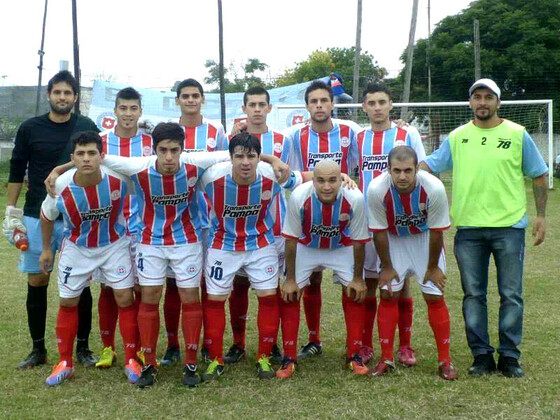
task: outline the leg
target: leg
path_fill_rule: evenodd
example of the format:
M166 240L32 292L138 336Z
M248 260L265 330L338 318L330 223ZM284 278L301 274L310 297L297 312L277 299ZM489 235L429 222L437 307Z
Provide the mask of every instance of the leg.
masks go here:
M308 342L319 345L321 344L320 331L320 324L322 300L321 288L322 276L322 272L316 271L311 274L310 279L310 283L308 287L306 287L303 297L303 303L306 320L309 332L308 338Z
M28 369L46 363L47 352L45 346L45 332L47 308L47 292L49 277L42 273L28 273L28 286L26 304L28 322L28 326L33 345L32 352L19 364L18 369Z
M105 285L101 285L100 293L98 302L99 327L104 349L109 347L113 352L115 349L115 334L118 317L118 306L113 293L113 289Z
M197 371L197 355L200 339L202 324L203 313L201 304L199 287L179 287L179 293L182 304L182 329L185 345L185 362L183 384L190 387L194 387L201 383L201 378Z
M413 319L413 299L410 287L410 278L406 277L404 283L403 289L398 301L399 317L398 325L399 333L399 349L397 354L399 363L407 367L415 366L417 362L415 356L415 351L410 347Z
M241 349L245 349L245 338L246 324L249 302L249 291L250 283L246 276L235 275L233 283L233 289L229 299L230 320L233 336L233 345ZM237 362L239 358L234 361L232 361L226 363Z
M78 306L79 319L76 346L76 353L78 361L85 367L94 367L98 360L89 349L89 336L91 331L92 321L92 309L93 301L90 288L88 285L82 292Z
M258 374L261 379L267 379L275 377L276 373L270 365L269 356L278 335L278 331L280 318L280 311L277 293L277 288L271 289L256 290L259 305L258 310L257 320L259 340L257 362Z
M362 339L364 327L364 316L365 308L364 303L356 303L353 298L348 296L346 287L342 285L342 304L345 321L347 337L346 341L347 353L347 367L356 375L366 375L370 370L365 366L359 353L362 347Z
M164 315L165 325L168 341L167 347L176 349L180 348L178 333L181 307L181 302L175 279L168 277L166 281L166 287L164 303Z
M142 302L140 305L138 316L138 324L141 338L142 352L144 356L144 365L157 366L156 356L157 344L159 333L160 318L159 315L159 304L164 286L141 286L142 292Z
M378 284L378 278L366 277L365 280L367 287L367 294L364 303L364 325L362 337L362 349L360 350L360 354L364 363L366 364L373 358L373 329L375 322L375 318L377 311L377 306L378 304L376 296L376 292Z

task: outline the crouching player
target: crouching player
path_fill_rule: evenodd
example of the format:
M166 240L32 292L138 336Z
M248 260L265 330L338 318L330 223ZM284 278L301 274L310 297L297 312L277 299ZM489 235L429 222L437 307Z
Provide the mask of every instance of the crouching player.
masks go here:
M290 198L282 235L286 238L285 260L286 264L286 279L282 287L282 325L284 356L282 366L277 372L277 377L285 378L292 376L295 370L300 313L299 301L303 288L310 284L310 276L316 269L333 269L333 281L342 285L342 304L345 318L347 334L347 367L357 375L364 375L369 372L358 353L361 349L364 320L364 301L367 290L363 277L364 249L369 239L365 209L365 201L361 191L341 188L341 169L334 160L323 160L315 166L312 183L308 182L295 189Z
M428 319L434 334L438 351L439 375L446 380L456 380L458 376L450 357L450 322L449 313L443 295L445 284L445 257L443 252L443 231L450 227L447 199L444 186L440 180L424 171L418 171L417 155L413 149L407 146L392 148L388 157L388 172L381 174L370 183L367 192L367 198L369 213L369 226L374 235L374 241L381 265L379 284L381 291L381 299L378 311L378 331L382 354L379 362L372 373L372 376L381 376L395 369L393 354L393 344L396 326L398 321L398 300L405 278L416 276L421 286L424 298L428 307Z
M53 255L49 245L57 216L63 215L65 228L63 245L58 266L58 281L60 301L56 327L56 332L60 361L46 380L48 386L57 386L74 375L72 350L78 327L78 304L82 290L89 285L89 280L94 270L99 269L112 289L118 306L119 324L125 351L125 373L131 384L139 379L141 367L136 360L135 350L137 323L133 300L133 290L134 282L129 240L126 234L126 228L122 209L125 197L130 191L130 187L122 177L100 166L104 157L101 138L96 132L80 132L73 139L73 152L70 158L76 167L57 179L55 185L56 197L47 196L41 208L42 233L44 246L40 258L41 268L46 275L52 269Z
M257 322L259 334L257 369L259 377L263 379L276 377L269 356L276 339L279 321L278 282L278 253L274 243L275 199L282 189L270 165L258 165L261 152L260 140L244 132L233 137L228 145L232 163L217 164L205 172L201 180L201 186L212 204L208 254L206 260L205 275L208 299L205 303L204 320L206 331L206 343L211 361L203 375L204 380L215 380L224 372L223 349L223 337L225 329L225 302L233 287L233 279L238 270L243 269L257 295L259 303ZM301 183L301 174L294 173L284 186L290 188Z

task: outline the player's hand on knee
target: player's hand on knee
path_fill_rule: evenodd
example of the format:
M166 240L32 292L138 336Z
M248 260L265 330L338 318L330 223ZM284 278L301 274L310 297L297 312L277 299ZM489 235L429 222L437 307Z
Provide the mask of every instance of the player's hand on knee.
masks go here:
M357 188L357 185L355 181L346 174L341 174L342 184L342 186L347 188L349 189L353 189Z
M55 191L55 186L56 180L60 175L54 170L50 172L50 173L47 177L44 182L47 192L50 196L54 198L56 194Z
M387 286L387 292L391 297L393 293L391 284L393 279L397 281L401 280L400 279L398 274L392 266L387 268L382 268L379 278L378 285L380 289Z
M301 297L302 291L298 286L294 279L290 280L286 279L281 286L281 292L282 298L286 303L290 303L299 301L300 297Z
M49 274L52 269L53 259L53 255L51 250L47 250L43 250L40 256L39 261L40 267L43 273L47 275Z
M423 281L423 285L430 281L443 292L445 287L446 282L446 278L445 274L440 267L436 267L432 268L428 268L425 275Z
M2 224L3 234L7 241L12 245L14 245L14 232L17 228L21 233L26 233L27 231L22 221L23 217L23 213L22 209L17 208L14 206L10 205L6 207L5 216Z
M364 301L367 294L367 286L364 280L360 278L355 278L347 285L347 295L349 298L353 298L354 302L361 303Z

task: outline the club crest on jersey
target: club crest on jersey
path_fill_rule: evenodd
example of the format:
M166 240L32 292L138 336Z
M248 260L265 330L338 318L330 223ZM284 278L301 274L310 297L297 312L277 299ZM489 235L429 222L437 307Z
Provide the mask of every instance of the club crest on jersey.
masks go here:
M388 155L383 155L364 155L362 159L362 163L361 170L364 171L377 171L384 172L388 166Z
M196 177L192 177L188 179L188 183L189 187L191 187L195 186L198 180L198 178Z
M332 238L338 236L340 232L340 227L337 225L332 226L328 226L313 224L311 227L311 234L327 238Z
M245 218L250 216L254 216L258 215L261 209L261 203L256 205L238 205L240 206L225 205L222 216L232 218Z
M152 147L148 146L144 146L143 149L143 156L151 156L152 154Z
M121 197L121 193L120 190L113 190L111 193L111 200L113 201L117 200Z
M99 115L96 120L96 125L104 130L109 130L114 128L116 124L116 119L113 113L114 112L104 112L100 114Z
M283 150L283 144L281 143L274 143L274 152L277 153L281 153Z
M348 147L350 144L350 140L349 138L345 136L346 137L341 137L340 142L340 143L342 147Z
M339 216L339 220L342 221L348 221L350 217L348 213L341 213Z
M262 199L265 200L270 200L272 196L272 192L269 190L265 190L261 195Z
M395 147L400 146L406 146L406 141L399 139L398 139L394 141L394 145Z
M197 267L195 265L191 265L187 268L187 272L190 274L195 274L197 271Z
M207 139L207 143L208 147L212 148L212 149L216 147L216 139L212 137L210 137Z
M273 274L275 271L273 266L268 266L267 268L266 266L265 272L268 274Z
M309 115L307 111L302 109L297 109L289 113L286 119L286 123L289 127L290 126L303 123L305 122Z
M334 160L338 164L340 165L342 160L343 154L342 152L315 153L308 153L308 158L307 167L310 169L314 168L320 161L328 159Z
M117 274L121 275L125 274L126 270L124 266L118 266L116 270L117 272Z

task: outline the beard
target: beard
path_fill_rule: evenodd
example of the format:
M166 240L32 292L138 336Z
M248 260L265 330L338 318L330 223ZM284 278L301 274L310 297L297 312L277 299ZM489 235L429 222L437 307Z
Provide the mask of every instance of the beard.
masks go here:
M59 115L64 115L69 114L74 106L74 104L72 103L65 106L59 106L54 103L50 101L49 100L49 104L52 112Z
M495 116L497 111L498 110L491 111L489 108L486 115L482 115L482 116L477 112L475 112L475 115L477 119L481 121L485 121L489 120Z

